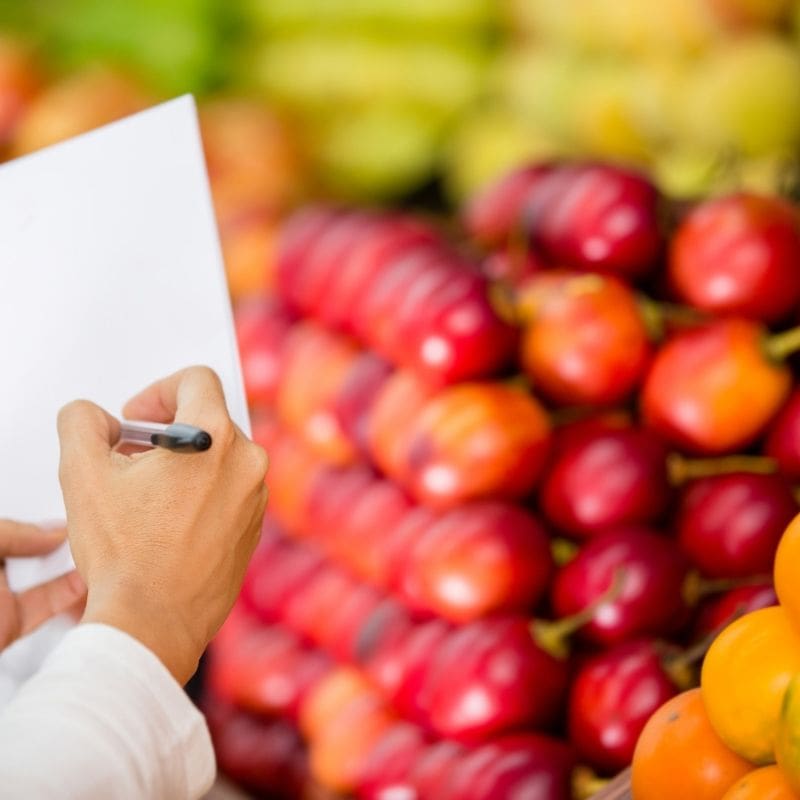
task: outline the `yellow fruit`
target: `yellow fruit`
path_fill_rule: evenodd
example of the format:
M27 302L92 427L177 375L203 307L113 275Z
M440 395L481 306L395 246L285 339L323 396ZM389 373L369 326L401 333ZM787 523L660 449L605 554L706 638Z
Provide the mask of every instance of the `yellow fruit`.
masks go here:
M754 611L736 620L721 632L708 651L702 668L701 685L703 700L712 726L725 744L742 757L757 765L773 763L781 706L785 692L793 676L800 671L800 636L794 628L785 610L779 606Z

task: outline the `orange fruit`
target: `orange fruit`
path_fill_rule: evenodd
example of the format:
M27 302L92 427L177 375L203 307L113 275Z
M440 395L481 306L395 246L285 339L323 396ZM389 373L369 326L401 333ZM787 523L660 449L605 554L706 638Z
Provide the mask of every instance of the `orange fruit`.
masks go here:
M776 755L778 764L793 790L800 796L800 675L793 677L784 696L776 744Z
M781 706L785 692L792 677L800 671L800 636L793 627L786 611L779 606L754 611L736 620L721 632L709 649L702 668L701 683L703 698L711 724L726 745L747 760L760 765L775 763L774 752Z
M785 777L777 766L772 765L757 769L749 773L742 778L724 794L721 800L798 800Z
M299 727L308 739L313 740L321 736L332 721L341 716L347 708L356 704L374 707L382 705L375 691L363 675L355 669L347 667L341 667L332 671L320 681L309 693L300 711Z
M705 711L700 689L691 689L669 700L651 716L640 735L634 753L631 777L633 800L720 800L724 792L752 769L752 765L728 749L715 733Z
M800 631L800 582L797 575L798 564L800 564L800 515L797 515L787 527L782 537L775 557L774 568L774 574L775 588L781 604L785 609L798 631Z

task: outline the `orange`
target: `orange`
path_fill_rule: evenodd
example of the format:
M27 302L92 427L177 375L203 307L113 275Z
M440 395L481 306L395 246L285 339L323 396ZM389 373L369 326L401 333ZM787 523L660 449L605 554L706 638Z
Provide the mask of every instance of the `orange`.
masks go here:
M800 637L793 627L786 611L778 606L758 610L745 615L726 627L711 645L704 662L701 677L702 694L709 718L716 732L729 748L753 763L761 765L775 763L774 752L782 700L791 678L800 671Z
M721 800L798 800L778 766L772 765L760 768L746 775L724 794Z
M800 562L800 515L797 515L787 527L781 539L776 555L774 565L774 574L775 588L781 604L785 609L796 628L800 631L800 580L798 580L798 566Z
M653 714L640 735L634 754L631 775L633 800L720 800L724 792L752 769L752 765L728 749L714 732L705 711L700 690L692 689L672 698Z
M800 796L800 675L793 677L785 694L781 710L781 714L776 745L776 755L778 764L794 791Z

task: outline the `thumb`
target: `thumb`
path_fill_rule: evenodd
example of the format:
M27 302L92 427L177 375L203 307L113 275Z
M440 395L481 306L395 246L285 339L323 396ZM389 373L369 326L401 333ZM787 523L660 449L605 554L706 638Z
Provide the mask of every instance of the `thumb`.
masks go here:
M63 407L58 414L57 425L61 454L59 473L62 486L86 472L100 469L108 463L112 447L118 441L120 434L120 425L118 421L97 405L87 400L76 400Z

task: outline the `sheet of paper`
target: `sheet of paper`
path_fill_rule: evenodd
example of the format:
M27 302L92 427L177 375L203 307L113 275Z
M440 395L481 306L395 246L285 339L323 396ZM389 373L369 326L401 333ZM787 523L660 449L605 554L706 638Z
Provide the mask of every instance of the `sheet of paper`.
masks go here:
M125 400L153 381L190 364L209 364L221 376L231 416L247 432L249 424L221 255L206 174L193 98L188 95L0 167L0 516L36 522L65 518L57 474L59 451L55 425L58 408L73 398L89 398L118 416ZM52 558L9 562L9 578L16 587L36 583L67 570L70 554L63 552Z

